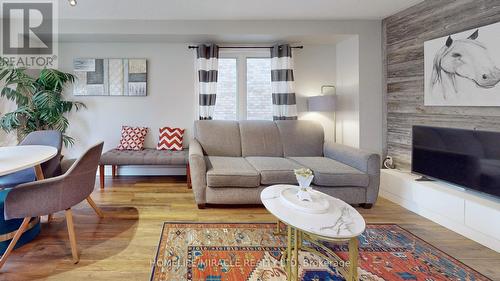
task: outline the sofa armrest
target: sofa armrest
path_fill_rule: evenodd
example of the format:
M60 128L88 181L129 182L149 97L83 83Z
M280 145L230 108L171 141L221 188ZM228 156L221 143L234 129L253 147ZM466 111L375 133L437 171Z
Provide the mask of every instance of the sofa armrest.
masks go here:
M324 156L330 158L357 169L368 174L369 176L369 183L366 189L366 195L365 202L366 206L370 206L376 202L378 196L380 181L380 157L378 154L365 151L340 144L334 143L324 143Z
M206 174L207 170L206 166L205 157L203 153L203 150L200 144L196 139L191 139L189 147L189 163L190 171L192 186L196 201L198 205L204 205L206 202L206 186L207 188L206 179Z
M359 149L340 144L328 142L325 142L324 147L324 155L327 157L340 162L347 165L355 168L370 175L380 175L380 158L379 154L369 152Z

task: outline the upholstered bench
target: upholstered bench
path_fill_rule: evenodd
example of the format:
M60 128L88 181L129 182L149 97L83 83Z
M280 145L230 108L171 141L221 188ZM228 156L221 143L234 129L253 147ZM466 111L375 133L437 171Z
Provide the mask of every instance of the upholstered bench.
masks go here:
M113 149L104 153L101 157L99 166L100 184L100 188L104 189L104 171L105 165L112 165L112 176L116 177L117 166L136 165L154 165L177 166L186 166L186 172L188 180L188 187L191 187L190 182L188 159L188 150L186 149L181 151L163 150L159 150L148 148L136 151L132 150L123 150Z

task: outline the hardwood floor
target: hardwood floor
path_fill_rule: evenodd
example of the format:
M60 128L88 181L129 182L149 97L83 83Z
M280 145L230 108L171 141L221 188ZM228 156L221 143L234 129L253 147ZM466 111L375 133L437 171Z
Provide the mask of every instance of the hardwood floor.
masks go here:
M184 177L120 177L113 180L110 176L106 181L106 190L100 191L97 184L92 197L96 203L105 212L105 217L101 220L85 201L73 209L75 227L81 262L75 265L72 261L70 244L63 212L55 214L50 224L43 222L41 234L32 242L15 250L0 273L0 280L71 280L149 280L151 263L155 255L163 221L249 222L266 222L273 221L273 217L263 208L209 209L197 210L191 190L187 189ZM500 280L500 254L486 248L384 199L380 199L371 210L358 209L369 223L396 223L428 242L494 280Z

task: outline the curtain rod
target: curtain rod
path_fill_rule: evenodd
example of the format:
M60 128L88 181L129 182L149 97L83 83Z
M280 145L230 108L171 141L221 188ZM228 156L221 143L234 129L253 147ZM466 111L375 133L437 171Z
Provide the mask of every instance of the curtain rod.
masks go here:
M223 46L218 48L222 49L270 49L273 47L259 46ZM303 49L303 46L293 46L292 49ZM197 46L193 46L191 45L187 47L190 49L196 49L199 47Z

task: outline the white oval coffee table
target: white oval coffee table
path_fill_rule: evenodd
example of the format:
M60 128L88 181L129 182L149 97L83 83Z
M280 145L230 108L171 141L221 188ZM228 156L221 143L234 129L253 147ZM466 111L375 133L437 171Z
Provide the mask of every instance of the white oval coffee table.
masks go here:
M280 194L284 189L295 188L298 190L298 186L284 185L274 185L268 187L261 192L261 201L269 212L275 216L278 220L277 230L279 230L279 221L283 222L287 227L287 260L286 267L288 276L288 280L298 280L298 249L302 250L312 252L321 256L329 260L333 257L336 263L343 262L333 251L322 244L321 241L336 242L342 242L349 241L349 262L344 264L350 269L347 270L343 267L338 268L339 272L348 280L356 280L357 276L358 244L357 237L364 232L366 225L365 221L361 215L351 206L343 201L325 194L324 198L328 200L330 206L326 212L318 214L309 213L300 211L285 203L280 198ZM313 248L303 245L302 240L304 239L320 248L329 254L329 257Z
M45 179L44 178L40 165L41 164L54 157L57 153L57 149L51 146L33 145L21 145L19 146L14 146L0 147L0 176L6 175L12 173L32 167L34 166L37 180Z

